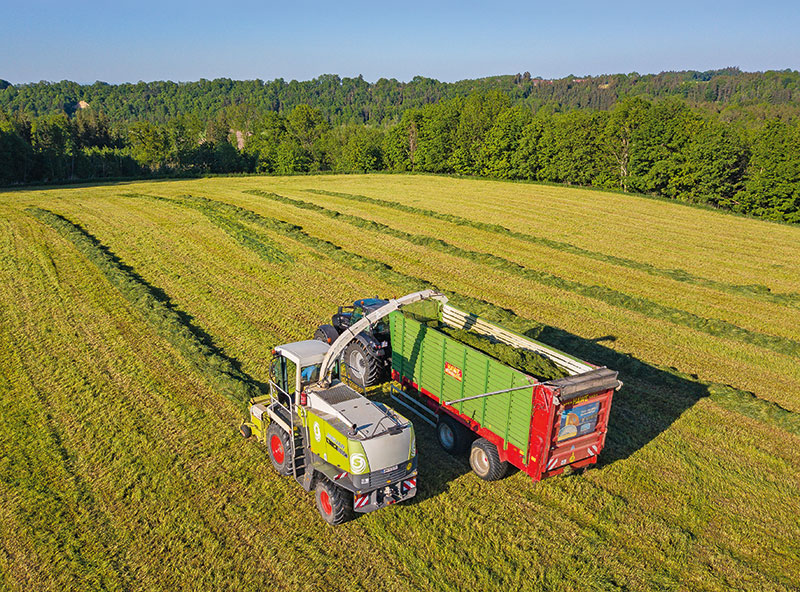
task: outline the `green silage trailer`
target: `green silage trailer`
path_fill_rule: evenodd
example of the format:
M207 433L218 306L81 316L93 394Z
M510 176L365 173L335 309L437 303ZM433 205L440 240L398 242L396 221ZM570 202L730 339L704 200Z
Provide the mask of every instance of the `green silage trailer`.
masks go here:
M568 467L579 469L594 464L604 445L613 393L621 386L616 371L592 365L573 356L439 301L427 301L419 308L410 307L389 315L392 355L392 376L403 388L393 388L392 399L434 426L440 443L447 452L458 453L470 448L470 463L475 474L487 480L501 479L511 464L531 476L534 481L563 472ZM470 331L490 341L541 355L561 369L563 377L548 380L525 373L446 334L447 328Z

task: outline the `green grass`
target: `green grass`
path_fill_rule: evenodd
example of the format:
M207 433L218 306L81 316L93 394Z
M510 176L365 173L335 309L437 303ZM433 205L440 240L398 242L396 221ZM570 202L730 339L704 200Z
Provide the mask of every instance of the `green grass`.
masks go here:
M641 271L651 275L665 277L676 281L710 288L715 290L733 293L793 306L800 306L800 293L772 293L768 287L757 284L740 285L728 283L698 276L681 269L666 269L633 259L611 255L582 248L566 242L553 240L543 236L514 231L501 225L474 220L451 214L407 205L394 201L365 196L315 189L305 190L313 194L334 196L360 203L386 207L400 212L418 214L425 217L448 222L456 225L488 231L534 244ZM258 189L250 192L259 195Z
M414 244L494 267L527 280L549 286L565 292L573 292L648 316L665 319L671 322L685 325L695 330L752 344L794 357L800 357L800 342L778 336L765 334L749 330L720 319L706 318L674 307L666 306L650 300L626 294L604 286L583 284L545 272L524 267L510 260L488 253L464 249L434 237L406 232L393 227L356 216L341 213L318 205L272 193L255 190L249 193L304 209L315 211L325 216L341 220L359 228L395 237Z
M757 343L633 311L623 305L497 268L494 257L587 286L599 286L759 333L793 340L794 304L732 290L744 275L777 294L797 293L798 229L600 192L428 177L378 175L345 177L223 178L0 193L0 396L4 410L0 442L0 589L333 589L794 590L800 583L800 425L797 356ZM370 514L335 530L323 525L302 488L272 472L264 449L237 436L241 402L266 379L270 350L277 343L305 338L340 305L364 295L397 295L429 285L444 290L455 304L592 361L618 369L626 386L616 394L607 443L599 468L535 483L518 473L498 483L484 483L469 473L466 461L441 453L429 428L419 424L420 490L415 501ZM533 237L531 219L549 217L548 238L589 251L686 273L726 285L698 284L624 264L525 240L506 233L328 193L369 196L431 211L457 210L460 219L489 222ZM625 236L624 258L616 241L600 241L595 211L626 206L629 222L610 210L604 221ZM477 259L387 232L385 227L490 256ZM311 208L243 193L261 190L318 206ZM662 245L681 244L683 265ZM377 223L369 226L330 212ZM713 316L701 313L721 301Z

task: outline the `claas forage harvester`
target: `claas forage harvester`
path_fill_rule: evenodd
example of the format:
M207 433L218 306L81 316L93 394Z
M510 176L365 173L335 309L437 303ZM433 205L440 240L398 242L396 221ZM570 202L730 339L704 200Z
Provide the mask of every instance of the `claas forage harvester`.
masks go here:
M425 299L444 297L430 289L385 302L352 324L332 343L310 340L281 345L274 349L270 373L269 394L252 400L248 420L240 426L244 437L253 435L266 444L272 464L281 475L293 477L307 491L314 490L318 512L329 524L339 524L350 518L353 512L369 512L413 497L417 490L417 456L414 429L410 421L387 406L370 400L341 380L339 358L358 334L400 307Z

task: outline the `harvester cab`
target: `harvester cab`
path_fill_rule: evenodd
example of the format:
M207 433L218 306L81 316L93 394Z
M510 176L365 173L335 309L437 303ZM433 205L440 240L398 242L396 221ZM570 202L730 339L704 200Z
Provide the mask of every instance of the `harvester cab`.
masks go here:
M331 344L316 340L299 341L274 348L270 368L270 394L251 400L250 417L240 428L244 436L253 435L266 444L272 465L283 476L292 476L308 491L314 489L319 513L331 525L346 521L355 512L369 512L413 497L416 493L417 463L414 430L410 421L387 406L370 400L339 379L342 354L360 331L406 304L428 298L444 298L438 293L428 290L389 301L356 321Z

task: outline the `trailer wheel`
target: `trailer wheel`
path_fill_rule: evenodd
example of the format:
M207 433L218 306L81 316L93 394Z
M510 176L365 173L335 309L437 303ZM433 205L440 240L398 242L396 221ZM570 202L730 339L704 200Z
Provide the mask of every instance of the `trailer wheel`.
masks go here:
M323 324L318 327L314 334L314 339L330 344L332 344L339 337L339 333L332 325L328 324Z
M292 446L290 442L288 434L279 426L274 422L269 425L267 430L266 439L269 452L269 456L273 466L280 475L286 476L292 473Z
M469 446L470 433L458 422L446 415L440 415L436 428L436 433L440 446L448 453L454 455L462 454Z
M379 360L365 351L363 344L355 340L345 348L344 358L350 378L360 387L365 388L376 384L379 380L382 368Z
M496 446L484 438L478 438L472 445L470 456L470 464L474 473L481 478L488 481L493 481L501 479L506 475L509 467L509 463L500 460Z
M323 519L328 523L332 525L337 525L352 519L352 494L330 482L328 479L320 477L316 482L315 491L316 505L319 512Z

